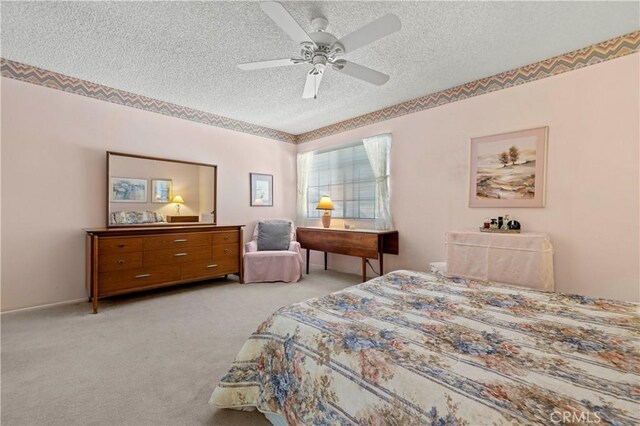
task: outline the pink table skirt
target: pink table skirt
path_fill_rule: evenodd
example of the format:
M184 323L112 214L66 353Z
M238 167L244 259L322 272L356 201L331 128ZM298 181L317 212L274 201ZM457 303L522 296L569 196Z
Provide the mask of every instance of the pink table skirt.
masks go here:
M520 234L507 234L485 233L477 231L450 231L446 233L447 257L447 273L453 276L458 276L487 281L517 285L543 290L553 291L554 287L553 258L553 249L548 234L524 232Z

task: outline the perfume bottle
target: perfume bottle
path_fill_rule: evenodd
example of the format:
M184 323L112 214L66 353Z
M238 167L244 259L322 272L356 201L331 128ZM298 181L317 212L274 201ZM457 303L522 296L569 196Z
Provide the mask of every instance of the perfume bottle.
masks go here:
M501 227L499 228L502 230L507 230L509 229L508 224L510 220L509 215L505 215L503 219L503 222Z
M493 229L499 229L497 220L494 218L495 219L491 219L490 228Z

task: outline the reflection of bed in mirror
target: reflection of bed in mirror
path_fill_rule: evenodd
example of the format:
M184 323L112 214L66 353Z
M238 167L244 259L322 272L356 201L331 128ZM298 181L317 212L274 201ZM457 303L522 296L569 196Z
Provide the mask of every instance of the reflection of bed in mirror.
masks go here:
M186 225L193 224L216 224L216 199L217 167L213 165L114 152L107 152L107 227L145 226L163 226L178 223Z

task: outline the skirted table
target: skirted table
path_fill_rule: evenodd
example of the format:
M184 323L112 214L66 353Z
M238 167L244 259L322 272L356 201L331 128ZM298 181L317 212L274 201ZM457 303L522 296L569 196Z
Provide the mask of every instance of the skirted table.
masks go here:
M518 285L548 291L554 291L553 250L548 234L542 233L524 232L519 234L513 233L490 233L462 230L460 231L448 231L446 235L447 257L447 274L452 275L486 281Z

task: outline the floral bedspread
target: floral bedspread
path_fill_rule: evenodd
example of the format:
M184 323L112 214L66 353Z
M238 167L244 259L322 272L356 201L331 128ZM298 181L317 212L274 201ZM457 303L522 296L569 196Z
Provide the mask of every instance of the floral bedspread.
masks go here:
M284 416L289 424L324 425L474 425L547 424L593 424L640 425L640 322L639 305L565 294L549 293L410 271L397 271L336 293L279 309L252 334L213 393L210 403L222 407L244 409L254 408Z

